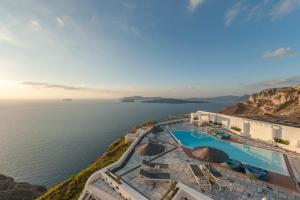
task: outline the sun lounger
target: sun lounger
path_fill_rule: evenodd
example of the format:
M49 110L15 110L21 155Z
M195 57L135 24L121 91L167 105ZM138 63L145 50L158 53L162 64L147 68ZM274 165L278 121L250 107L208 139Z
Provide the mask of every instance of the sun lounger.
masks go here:
M222 130L219 130L217 129L213 131L215 136L216 137L220 139L227 139L231 138L230 134L227 133Z
M152 168L163 169L169 169L169 165L167 164L161 163L157 163L151 162L147 160L143 160L142 163L142 164Z
M153 172L142 169L140 169L140 175L144 177L145 179L150 180L166 181L170 180L170 175L169 173Z
M221 173L211 166L207 165L201 165L200 167L201 171L205 174L209 174L209 177L210 175L212 181L218 186L220 190L223 188L229 188L231 191L231 185L232 185L227 178L223 177Z
M209 181L209 177L204 175L200 169L196 164L189 164L189 166L194 177L199 186L200 187L207 186L211 191L211 185Z

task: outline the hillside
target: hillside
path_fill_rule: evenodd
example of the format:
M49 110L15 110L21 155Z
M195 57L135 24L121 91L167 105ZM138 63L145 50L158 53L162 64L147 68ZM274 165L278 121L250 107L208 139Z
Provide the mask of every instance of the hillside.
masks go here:
M276 123L281 124L292 126L300 127L300 86L290 86L292 87L275 88L269 89L265 89L258 93L251 95L246 99L224 109L220 113L228 115L238 116L248 118L254 119Z

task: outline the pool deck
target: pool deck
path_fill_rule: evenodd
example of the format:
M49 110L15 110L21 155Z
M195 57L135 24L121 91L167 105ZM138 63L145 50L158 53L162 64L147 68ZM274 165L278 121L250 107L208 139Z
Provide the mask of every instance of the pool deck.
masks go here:
M288 167L292 172L290 177L274 173L271 173L270 180L266 182L250 178L244 174L233 171L214 163L215 168L230 182L230 187L220 190L217 185L212 184L212 191L204 187L199 187L189 168L189 163L198 164L202 164L202 162L194 158L191 154L190 149L180 146L168 130L197 130L199 127L185 122L181 123L163 126L164 131L157 135L152 133L146 135L141 142L146 142L150 139L165 145L166 149L164 153L150 159L155 162L169 164L169 168L167 171L171 176L171 181L150 181L146 180L139 174L139 170L144 167L141 164L144 158L138 154L133 153L125 165L120 169L114 172L115 175L137 191L147 199L159 200L162 199L170 187L172 182L179 182L213 199L260 199L264 198L269 199L283 199L300 200L300 195L295 180L298 180L300 172L300 155L287 152L279 148L263 143L257 142L251 139L245 138L232 134L232 142L236 142L253 146L281 152L285 154L289 162ZM115 199L122 199L122 197L107 189L106 183L100 178L93 183L95 187L103 188L110 193L114 193ZM102 199L100 197L94 199Z

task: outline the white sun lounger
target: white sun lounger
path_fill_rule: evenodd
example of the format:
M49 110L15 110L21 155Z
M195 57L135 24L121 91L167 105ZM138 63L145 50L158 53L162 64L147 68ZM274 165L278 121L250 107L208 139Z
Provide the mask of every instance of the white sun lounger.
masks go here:
M217 185L218 185L219 189L221 190L223 188L229 188L231 190L232 183L224 177L217 171L214 169L209 169L209 167L205 165L200 165L201 170L204 174L208 174L211 178L213 182Z
M211 185L209 181L209 177L205 176L201 171L199 167L195 164L189 164L190 169L195 179L199 186L200 187L209 187L210 191L211 189Z

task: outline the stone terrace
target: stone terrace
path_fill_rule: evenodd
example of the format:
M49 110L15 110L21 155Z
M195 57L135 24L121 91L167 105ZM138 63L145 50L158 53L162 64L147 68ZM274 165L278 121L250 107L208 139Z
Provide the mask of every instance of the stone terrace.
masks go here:
M208 196L214 199L261 199L264 197L267 199L287 199L300 200L300 196L294 192L291 192L285 189L256 180L250 178L242 174L217 166L215 166L222 174L225 177L231 182L231 189L225 189L221 190L214 184L211 191L207 188L200 188L197 184L191 172L188 167L189 163L201 164L201 162L189 157L178 147L176 142L167 130L182 129L188 130L189 129L197 129L197 127L187 123L180 123L178 124L164 126L164 131L157 136L151 133L144 138L142 142L146 142L150 138L164 144L166 147L166 151L164 154L151 158L152 161L169 164L170 169L168 171L171 175L171 181L180 182L199 191ZM160 200L167 191L170 186L170 182L146 181L139 174L143 157L135 153L134 153L124 168L116 172L116 175L120 176L122 180L123 180L149 199ZM276 148L269 145L233 135L234 139L238 139L245 143L266 148ZM299 161L299 159L296 155L292 155L290 159ZM297 166L299 163L295 163Z

